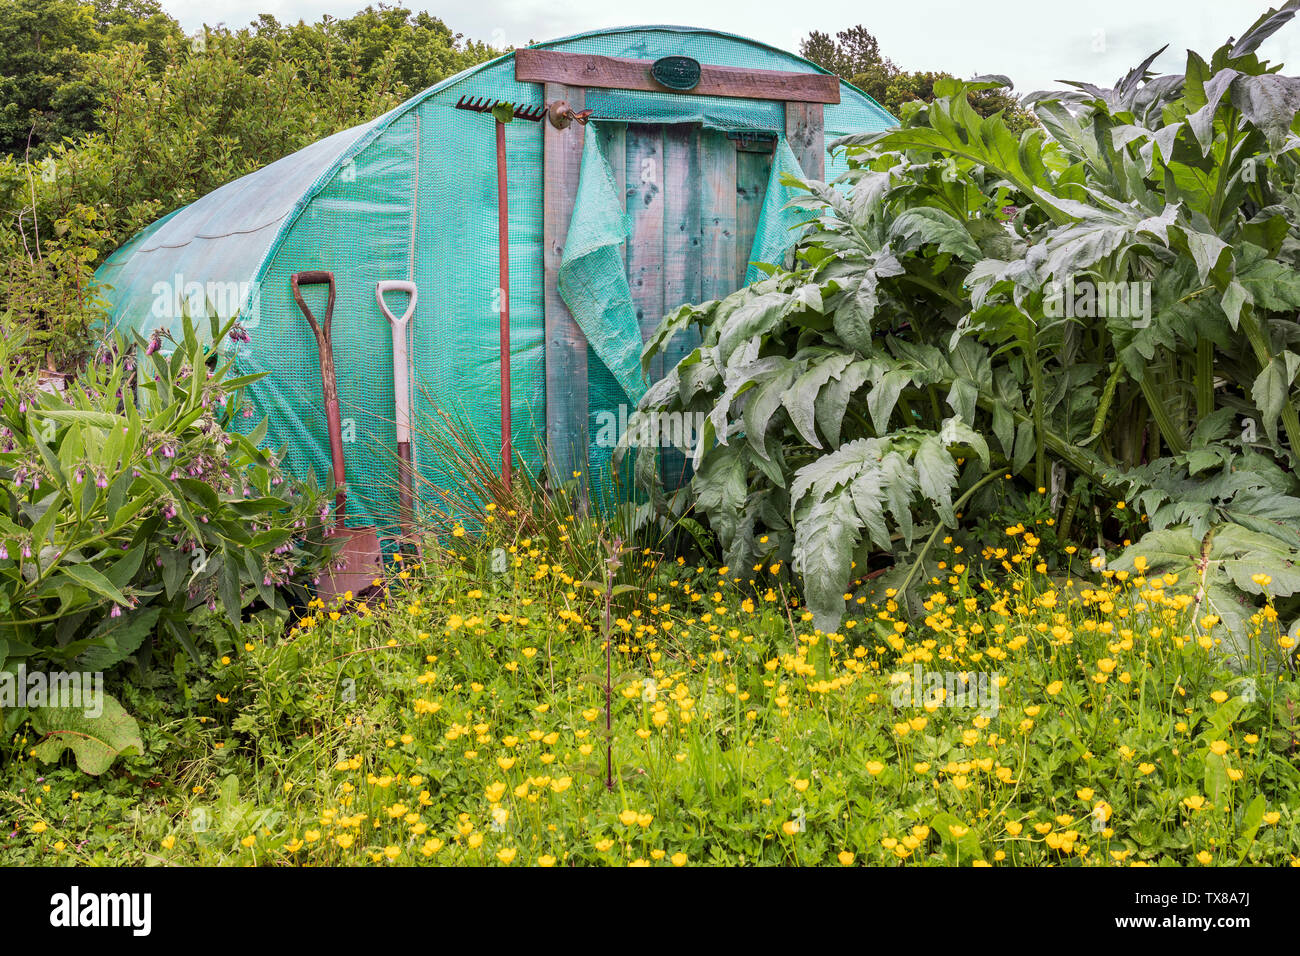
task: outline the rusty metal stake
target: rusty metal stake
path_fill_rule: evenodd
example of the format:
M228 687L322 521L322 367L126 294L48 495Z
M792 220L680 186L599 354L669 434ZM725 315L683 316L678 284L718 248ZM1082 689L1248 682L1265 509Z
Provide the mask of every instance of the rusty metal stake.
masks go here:
M500 317L499 327L501 412L501 444L502 474L507 492L511 490L513 452L512 448L511 397L511 363L508 207L507 166L505 136L505 124L498 120L495 124L498 202Z
M495 120L498 209L498 238L500 309L499 333L501 412L501 452L502 474L505 485L508 491L512 484L511 366L508 195L505 123L516 118L534 122L540 121L547 113L546 107L524 106L484 97L461 97L455 106L459 109L491 114Z

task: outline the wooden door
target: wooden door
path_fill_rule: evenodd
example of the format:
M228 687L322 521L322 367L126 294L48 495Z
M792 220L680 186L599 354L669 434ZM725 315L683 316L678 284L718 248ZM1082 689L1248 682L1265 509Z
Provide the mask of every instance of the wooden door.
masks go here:
M632 222L625 254L630 290L644 341L667 313L682 303L720 298L742 285L771 166L771 147L691 124L605 123L596 125ZM618 89L783 101L785 112L785 135L807 176L822 179L824 158L822 105L839 102L839 80L827 75L700 65L695 88L685 92L660 86L650 61L527 48L515 52L516 80L541 83L546 104L565 102L576 112L583 109L587 88ZM547 454L550 471L561 479L586 469L588 405L587 344L559 294L557 278L578 187L584 130L577 122L562 129L544 120L544 246ZM695 345L678 337L671 352L657 359L650 373L657 379ZM685 468L667 456L666 477Z
M721 298L742 286L771 168L775 138L732 137L723 132L694 125L628 124L601 124L602 145L625 200L631 230L625 250L628 281L643 342L649 338L663 317L681 304ZM649 373L655 381L698 345L698 337L679 333L665 354L656 357ZM661 470L668 487L674 487L687 476L685 456L671 448L661 452Z

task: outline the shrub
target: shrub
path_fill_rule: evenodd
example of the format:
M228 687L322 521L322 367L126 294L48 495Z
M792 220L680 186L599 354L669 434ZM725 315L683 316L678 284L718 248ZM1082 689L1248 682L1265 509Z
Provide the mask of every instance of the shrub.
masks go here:
M133 655L148 656L150 635L196 652L187 619L197 607L220 608L236 623L255 600L280 611L306 598L306 585L324 553L322 500L315 488L284 477L274 456L258 447L263 429L246 436L226 430L239 407L239 389L257 376L228 377L229 367L186 319L180 339L158 338L131 351L107 350L62 392L0 361L0 648L0 666L11 669L19 663L76 671L105 671ZM240 332L234 322L221 329L212 321L212 340Z
M1030 489L1049 491L1058 538L1069 541L1099 495L1137 504L1154 532L1183 528L1187 535L1141 542L1123 561L1148 553L1153 569L1179 574L1205 612L1225 622L1239 645L1264 590L1257 577L1269 570L1277 613L1294 618L1300 586L1300 487L1294 474L1300 431L1293 382L1300 367L1300 282L1293 125L1300 100L1300 79L1280 76L1254 50L1296 12L1292 2L1205 60L1189 52L1185 75L1153 77L1150 57L1109 90L1078 83L1073 91L1036 95L1037 126L1015 136L1000 115L979 116L967 94L1004 85L1003 79L937 82L934 101L907 110L899 129L841 139L850 168L835 185L804 183L810 227L798 246L796 265L722 300L684 308L668 317L644 350L647 363L691 322L703 327L703 343L647 394L641 410L706 412L709 421L693 453L697 472L688 493L710 520L733 567L775 556L791 559L822 629L832 630L844 611L844 596L875 553L892 552L899 569L888 581L903 591L924 578L920 559L961 510L976 518L994 512L994 476L1013 473ZM1100 549L1107 545L1107 525L1091 518ZM1213 576L1199 574L1218 537Z

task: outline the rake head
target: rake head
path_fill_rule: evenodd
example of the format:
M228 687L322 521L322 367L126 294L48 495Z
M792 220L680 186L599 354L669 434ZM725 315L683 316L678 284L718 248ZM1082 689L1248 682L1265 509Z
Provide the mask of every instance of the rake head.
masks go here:
M515 118L531 121L539 121L546 113L545 107L536 107L524 105L517 105L492 98L482 97L461 96L455 108L482 113L490 113L500 105L513 107L512 114Z

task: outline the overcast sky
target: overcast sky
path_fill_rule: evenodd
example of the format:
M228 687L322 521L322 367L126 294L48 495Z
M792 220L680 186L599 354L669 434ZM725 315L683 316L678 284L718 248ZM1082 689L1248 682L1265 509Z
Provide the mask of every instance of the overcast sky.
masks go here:
M785 0L664 0L644 5L605 0L476 0L472 3L408 0L402 6L427 10L464 35L499 45L519 45L597 28L649 22L711 27L741 34L793 51L811 29L831 33L861 23L876 36L885 55L905 69L944 70L963 77L985 72L1010 75L1020 93L1053 86L1057 80L1085 80L1106 85L1166 42L1171 47L1155 66L1163 72L1181 72L1186 48L1207 54L1231 36L1239 36L1268 6L1280 6L1281 0L1132 0L1088 0L1068 4L1051 0L889 0L813 0L804 4ZM242 27L261 12L271 13L282 21L319 20L322 14L346 17L367 5L361 0L163 0L163 5L191 34L205 23ZM1260 51L1268 60L1290 63L1287 73L1300 72L1300 19L1269 40Z

